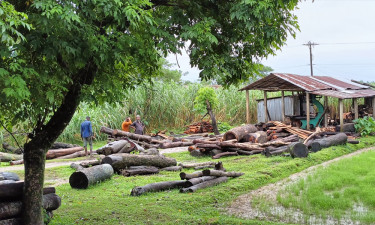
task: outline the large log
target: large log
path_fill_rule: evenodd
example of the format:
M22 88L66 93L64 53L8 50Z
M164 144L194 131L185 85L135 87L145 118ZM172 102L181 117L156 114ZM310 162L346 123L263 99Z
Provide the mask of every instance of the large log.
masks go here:
M182 169L182 167L180 166L169 166L171 167L167 167L160 169L163 171L175 171L173 172L177 171L181 171Z
M10 165L19 165L24 164L24 160L23 159L19 159L21 160L10 161Z
M184 142L180 141L182 142L165 142L160 145L160 148L164 149L169 148L179 147L184 146L189 146L194 145L193 142Z
M15 154L21 154L23 153L23 149L19 148L16 148L5 142L3 142L2 145L3 149L7 151L8 152Z
M71 163L70 166L71 168L77 171L80 171L84 169L85 168L80 165L76 163Z
M52 144L51 149L57 149L68 148L79 147L79 145L66 143L60 142L56 142Z
M190 179L185 182L184 188L190 187L206 181L211 180L216 178L218 177L212 176L201 176L203 177L194 178Z
M247 134L253 133L258 131L258 130L255 126L251 124L249 124L242 126L233 128L225 133L223 137L224 142L225 141L228 140L235 139L239 142L243 140Z
M130 148L131 146L129 142L125 140L119 140L117 141L111 142L102 147L97 150L97 153L100 154L108 155L113 154L118 152L123 149L122 148L126 146L126 148Z
M8 180L19 181L20 179L18 175L16 173L12 172L0 172L0 181L3 180Z
M8 162L12 161L19 160L23 159L23 155L14 154L8 153L0 152L0 162Z
M240 155L253 155L252 151L247 151L236 148L226 148L226 150L232 152L236 152Z
M208 143L197 143L196 146L197 148L202 149L221 149L221 148L218 144L220 143L215 144L217 143L206 144Z
M217 162L213 162L209 161L211 162L194 163L180 163L179 166L182 166L184 168L192 168L200 166L206 166L213 165L213 167L216 163Z
M267 147L264 152L264 154L268 157L274 155L279 155L285 153L290 153L291 156L300 158L307 157L308 153L308 149L307 146L300 142L294 142L290 144L276 148L271 148Z
M314 152L320 151L322 148L326 148L332 146L345 144L347 142L348 138L346 134L344 133L338 133L338 134L328 137L320 139L314 140L311 144L311 151Z
M9 218L11 219L0 220L0 225L22 225L23 223L22 224L22 219L20 218Z
M49 193L51 194L47 194L43 195L43 209L50 211L58 209L61 205L61 198L57 195L54 193Z
M267 133L263 131L257 131L254 133L250 133L245 135L244 140L245 142L258 143L263 143L267 142Z
M132 166L126 169L121 170L121 175L126 176L144 175L155 174L159 173L159 169L157 167L149 166Z
M185 181L183 180L179 180L177 181L167 181L155 183L148 184L144 186L136 187L132 189L131 194L133 196L138 196L148 192L155 192L172 189L176 188L180 188L184 186L185 185Z
M63 156L72 154L76 152L78 152L84 150L84 148L82 147L72 147L74 148L58 149L48 150L46 155L46 159L52 159Z
M115 156L119 156L123 159L121 161L117 161L112 164L113 167L116 172L131 166L154 166L160 168L162 168L171 166L175 166L178 164L177 163L176 159L163 156L164 155L138 155L122 153L118 153L120 154L114 154ZM105 159L104 157L103 161L104 163Z
M218 159L222 157L234 156L238 156L239 154L236 152L223 152L218 154L217 154L213 156L212 155L212 159Z
M24 181L18 181L18 182L10 180L5 180L8 182L4 183L1 183L0 186L0 201L10 199L18 199L22 198ZM53 187L47 187L43 188L43 194L55 193L55 188Z
M354 124L355 123L345 123L347 124L343 124L343 130L340 130L341 126L339 125L336 126L335 129L336 132L354 132L352 133L356 132L356 130Z
M85 168L92 166L100 165L100 160L94 159L95 160L85 161L81 162L79 165Z
M107 164L112 165L116 162L122 161L123 157L122 156L117 154L112 154L114 155L109 155L103 158L101 162L101 164Z
M67 155L58 157L55 159L70 159L75 158L82 157L86 156L86 152L84 151L80 151ZM93 151L92 154L96 154L96 151Z
M244 175L244 173L238 172L227 172L219 170L203 170L203 176L207 176L224 177L238 177Z
M194 178L202 177L203 175L202 171L197 171L195 172L194 172L190 174L184 173L186 172L181 172L180 175L181 180L185 180L184 179L188 180Z
M115 129L114 129L112 133L113 136L122 136L127 137L134 140L149 142L150 143L152 139L152 137L147 135L143 135L127 132L121 130Z
M228 177L218 177L218 178L206 181L195 185L187 188L184 188L180 189L181 194L182 193L191 192L195 192L197 190L202 189L208 187L214 186L221 183L226 182L228 179Z
M238 148L238 149L251 151L256 150L263 150L265 149L256 144L244 143L235 143L225 142L221 142L220 145L223 149L223 147L234 148Z
M103 164L101 165L95 166L88 168L75 172L70 176L69 181L71 187L73 188L82 189L86 189L88 186L104 180L108 179L113 175L114 171L111 165L107 164Z

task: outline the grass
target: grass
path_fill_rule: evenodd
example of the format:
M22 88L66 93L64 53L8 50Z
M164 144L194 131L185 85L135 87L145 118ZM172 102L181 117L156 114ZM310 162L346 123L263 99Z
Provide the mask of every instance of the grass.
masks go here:
M375 196L373 193L375 182L375 151L364 153L354 157L341 160L325 168L320 168L312 175L300 180L296 183L279 192L277 199L284 207L290 207L297 208L303 211L305 215L318 215L324 218L331 216L337 219L348 217L353 220L357 220L362 224L367 224L374 223L375 219Z
M375 145L375 138L367 138L361 138L361 143L357 145L338 146L325 149L317 153L311 154L306 159L293 159L286 157L276 157L266 158L260 155L231 157L220 159L228 171L237 171L246 173L242 177L231 179L227 182L218 186L201 190L191 194L182 194L175 190L156 193L151 193L138 197L129 196L132 188L154 182L180 179L177 172L162 172L156 175L148 176L126 177L115 175L112 179L90 187L86 190L73 190L67 183L57 187L57 192L62 198L62 206L56 211L52 224L177 224L261 224L266 222L240 219L225 214L224 210L236 197L269 183L277 181L306 168L354 151L358 149ZM187 152L168 154L181 162L193 161L198 162L212 160L206 157L198 159L191 157ZM64 176L69 174L69 170L65 169L61 172L46 169L46 175L60 173ZM194 172L191 169L184 172Z

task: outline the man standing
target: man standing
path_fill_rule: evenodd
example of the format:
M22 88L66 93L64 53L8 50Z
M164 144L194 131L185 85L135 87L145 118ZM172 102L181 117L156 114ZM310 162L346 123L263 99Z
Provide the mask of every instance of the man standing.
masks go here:
M131 123L133 124L130 126L135 128L135 134L139 134L142 135L144 134L144 130L145 126L143 123L142 121L141 123L141 118L138 114L136 117L136 121L133 123Z
M88 155L87 148L87 142L89 143L90 147L90 156L92 156L92 149L93 151L92 140L93 132L92 127L89 116L87 116L86 119L86 121L82 122L81 127L81 137L84 143L84 147L86 156Z

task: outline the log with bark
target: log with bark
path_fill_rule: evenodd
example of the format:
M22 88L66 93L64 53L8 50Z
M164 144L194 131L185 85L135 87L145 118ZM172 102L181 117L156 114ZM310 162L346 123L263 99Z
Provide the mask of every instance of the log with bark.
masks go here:
M355 123L345 123L347 124L343 124L343 128L341 131L341 126L339 125L336 126L335 129L336 132L354 132L352 133L356 132L356 130L354 124Z
M347 135L344 133L338 133L338 134L320 139L314 140L311 144L311 151L314 152L320 151L322 148L326 148L332 146L346 144L348 139Z
M55 159L70 159L75 158L87 156L86 155L86 152L84 151L80 151L67 155L58 157ZM92 153L93 155L97 154L96 151L93 151ZM90 152L87 153L88 154L90 154Z
M24 164L24 160L23 159L19 159L21 160L10 161L10 165L19 165Z
M238 156L239 154L236 152L223 152L218 154L217 154L213 156L212 155L212 159L218 159L222 157L234 156Z
M0 201L6 200L9 199L20 199L22 198L24 182L22 181L18 181L18 182L10 180L5 180L8 182L6 183L1 183L0 186ZM53 187L47 187L43 188L43 194L55 193L55 188Z
M194 192L200 189L202 189L208 187L214 186L221 183L226 182L228 179L228 177L218 177L218 178L206 181L203 182L187 188L184 188L180 189L180 192L183 193L190 192Z
M293 157L303 158L308 156L308 150L307 146L300 142L294 142L288 145L275 148L266 148L264 154L268 157L274 155L279 155L285 153L291 153L289 154Z
M0 152L0 162L7 162L19 160L23 159L23 155L14 154L8 153Z
M193 142L184 142L180 141L182 142L166 142L162 143L159 147L163 149L170 148L180 147L185 146L189 146L194 145Z
M184 186L185 185L185 181L183 180L179 180L177 181L167 181L154 183L148 184L144 186L136 187L132 189L131 194L133 196L138 196L148 192L155 192L167 190L176 188L180 188Z
M157 167L151 166L131 166L131 167L121 170L120 173L121 175L126 176L144 175L155 174L159 173L159 169Z
M244 173L238 172L227 172L220 170L203 170L203 176L207 176L224 177L238 177L244 175Z
M181 171L182 169L182 167L180 166L171 166L169 167L161 168L162 171Z
M3 142L2 145L3 149L13 154L21 154L23 153L23 149L21 148L16 148L5 142Z
M80 171L84 169L85 168L80 165L76 163L71 163L70 166L71 168L77 171Z
M22 224L22 219L20 218L12 218L8 219L0 220L0 225L22 225L23 223Z
M100 148L96 151L99 154L109 155L112 154L117 153L124 148L126 149L130 149L131 147L130 143L128 141L124 140L119 140L117 141L111 142L104 146Z
M114 161L112 165L115 171L118 172L121 170L131 166L154 166L159 168L163 168L171 166L175 166L178 164L177 163L176 159L163 156L164 155L138 155L122 153L118 153L120 154L115 154L111 156L120 156L122 160L118 161ZM105 162L107 157L106 157L102 160L104 164Z
M134 140L143 141L150 143L152 139L152 137L147 135L143 135L127 132L121 130L115 129L114 129L112 133L113 136L122 136L127 137Z
M95 166L88 168L75 172L70 176L69 181L71 187L74 188L81 189L85 189L89 186L98 182L101 181L108 179L113 175L114 171L111 165L107 164L103 164L101 165Z
M200 166L207 166L212 165L213 167L216 163L217 162L213 162L209 161L211 162L194 163L180 163L179 166L182 166L184 168L192 168Z
M200 151L201 150L195 149L191 151L190 150L190 155L194 157L201 157L206 155Z
M53 143L50 149L58 149L67 148L80 147L80 145L66 143L60 142L56 142L54 143Z
M198 171L194 172L190 174L184 173L186 172L181 172L180 175L181 180L185 180L184 179L188 180L193 178L197 178L203 176L203 175L202 171Z
M252 155L255 154L251 151L247 151L236 148L226 148L225 150L232 152L236 152L240 155Z
M100 163L101 161L96 159L94 160L84 161L79 164L81 166L85 168L92 166L100 165Z
M46 159L52 159L63 156L72 154L76 152L78 152L84 150L84 148L82 147L72 147L74 148L58 149L54 149L48 150L46 155Z
M253 133L258 131L258 130L255 126L251 124L249 124L242 126L233 128L225 133L223 137L224 142L225 141L228 140L235 139L239 142L243 140L247 134Z
M359 144L360 143L359 140L348 139L347 143L354 144Z
M218 177L212 176L201 176L203 177L194 178L187 180L184 185L184 188L190 187L198 184L209 180L215 179Z
M237 148L243 150L251 151L256 150L263 150L265 149L256 144L244 143L235 143L225 142L221 142L220 145L223 148Z
M255 131L257 132L247 134L245 135L244 140L245 142L258 143L263 143L267 142L267 133L263 131Z
M15 173L11 172L0 172L0 181L3 180L9 180L18 181L20 180L19 176Z

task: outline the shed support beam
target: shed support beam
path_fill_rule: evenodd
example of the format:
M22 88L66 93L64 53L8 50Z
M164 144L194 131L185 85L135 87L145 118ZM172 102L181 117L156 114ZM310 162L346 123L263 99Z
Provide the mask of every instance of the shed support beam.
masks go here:
M268 114L267 99L267 91L264 91L264 108L265 118L265 122L268 122L270 118L269 119Z
M359 115L358 106L358 99L357 98L353 98L353 102L354 112L355 118L353 119L358 119Z
M343 130L344 120L344 110L343 99L339 99L339 106L340 122L340 132L344 131Z
M285 104L284 95L284 91L282 91L281 94L282 100L281 104L282 112L282 120L284 123L285 119Z
M374 98L373 96L372 101L373 112L372 115L375 120L375 97Z
M249 124L250 124L250 114L249 99L249 90L246 90L246 123Z
M328 125L328 109L327 111L328 107L328 97L326 96L324 96L324 109L326 113L324 115L324 127L327 127Z
M310 96L308 92L306 92L306 125L307 123L306 128L308 130L310 130Z

